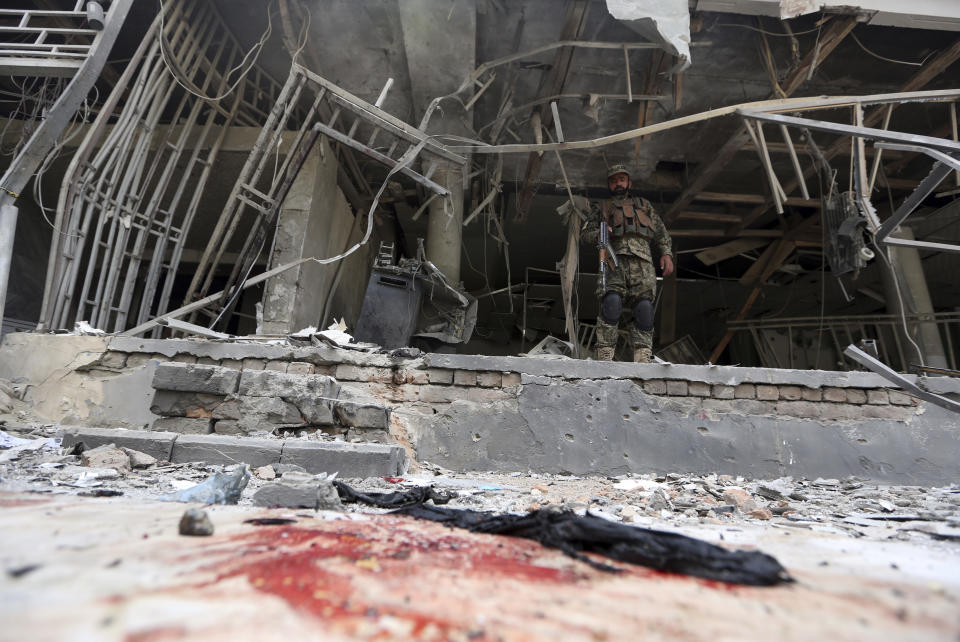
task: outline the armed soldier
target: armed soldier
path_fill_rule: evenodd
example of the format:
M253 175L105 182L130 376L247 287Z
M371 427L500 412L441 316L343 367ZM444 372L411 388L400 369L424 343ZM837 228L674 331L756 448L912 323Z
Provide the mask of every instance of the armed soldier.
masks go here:
M599 245L601 259L601 277L598 281L597 292L600 303L596 340L598 360L612 361L617 343L619 323L624 304L632 311L633 319L630 326L634 362L650 362L652 355L654 316L653 302L656 290L656 275L654 265L654 251L659 258L659 265L664 277L674 272L671 241L664 224L647 199L630 196L629 191L632 185L628 171L624 165L616 165L608 171L608 185L612 198L591 205L591 210L581 236L582 242ZM601 225L606 225L607 235L602 234ZM599 241L607 241L601 249Z

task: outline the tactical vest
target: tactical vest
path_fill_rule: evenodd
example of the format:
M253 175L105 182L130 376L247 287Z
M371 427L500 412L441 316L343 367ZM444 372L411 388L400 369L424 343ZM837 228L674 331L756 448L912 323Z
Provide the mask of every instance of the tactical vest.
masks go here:
M632 234L641 236L648 239L653 236L653 225L649 213L653 207L646 199L635 197L630 201L626 201L615 205L611 200L604 200L602 208L603 218L612 227L611 236L616 237Z

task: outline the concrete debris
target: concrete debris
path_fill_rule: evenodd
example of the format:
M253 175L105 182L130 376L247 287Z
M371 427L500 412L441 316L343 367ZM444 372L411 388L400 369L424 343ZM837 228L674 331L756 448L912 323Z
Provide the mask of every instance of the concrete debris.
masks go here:
M217 472L202 483L190 488L186 489L166 498L167 501L190 502L199 502L207 504L237 504L250 478L250 472L244 464L234 467L230 473Z
M113 444L106 444L90 450L84 450L81 456L81 461L83 465L91 468L101 468L114 469L120 472L129 472L131 468L131 458L127 453L117 447Z
M259 467L254 470L254 474L257 478L268 481L276 478L276 473L274 470L273 466L267 465Z
M185 511L180 520L178 530L180 535L189 536L211 536L214 532L214 526L206 511L198 508L190 508Z
M94 327L86 321L83 320L75 322L73 331L69 334L75 335L88 336L101 336L106 334L106 332L100 329Z
M125 447L121 447L121 449L128 457L130 462L130 466L135 469L142 469L151 467L157 463L157 459L149 454Z
M342 510L339 496L336 489L333 485L332 478L325 475L314 476L303 472L291 471L283 474L279 481L268 484L262 487L253 494L253 505L268 507L301 508L309 508L317 510Z

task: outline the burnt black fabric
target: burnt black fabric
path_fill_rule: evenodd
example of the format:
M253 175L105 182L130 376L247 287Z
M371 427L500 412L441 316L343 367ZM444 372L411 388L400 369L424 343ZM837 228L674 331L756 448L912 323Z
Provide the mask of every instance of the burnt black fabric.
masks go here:
M436 491L432 486L416 487L406 491L398 491L387 493L365 493L358 491L341 481L334 480L334 484L338 492L341 501L345 503L353 503L358 502L382 508L400 508L423 503L430 500L437 504L446 504L453 496Z
M418 504L399 509L390 514L402 514L462 528L475 532L519 537L534 540L547 547L556 548L573 557L605 571L619 571L614 567L599 563L585 556L585 552L596 553L611 559L664 571L731 583L758 586L768 586L794 581L776 559L759 551L734 551L683 535L619 524L592 515L580 516L570 511L540 510L523 515L499 514Z

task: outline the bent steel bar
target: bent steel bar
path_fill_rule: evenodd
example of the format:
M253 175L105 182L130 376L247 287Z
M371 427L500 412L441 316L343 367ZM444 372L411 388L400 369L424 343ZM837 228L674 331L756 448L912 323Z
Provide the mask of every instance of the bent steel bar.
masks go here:
M883 377L906 391L911 395L952 411L960 412L960 403L939 395L924 390L916 384L858 348L851 344L844 350L844 354L873 372Z

